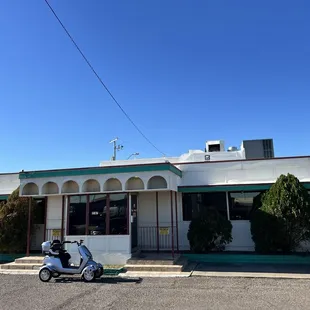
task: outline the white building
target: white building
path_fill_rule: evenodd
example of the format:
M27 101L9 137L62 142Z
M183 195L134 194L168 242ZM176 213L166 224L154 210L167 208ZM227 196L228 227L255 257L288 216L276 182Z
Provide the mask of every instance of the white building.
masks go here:
M221 214L231 220L233 227L233 240L225 250L242 251L254 251L254 245L251 237L249 219L252 208L253 198L271 186L281 174L293 173L303 183L306 188L310 189L310 157L272 158L274 149L261 152L261 157L272 157L254 159L255 152L249 151L242 146L240 150L232 148L225 152L223 141L207 142L205 151L191 151L179 157L169 158L121 160L101 162L99 167L21 172L19 176L20 186L20 195L39 200L45 210L43 222L37 225L37 231L32 233L32 239L27 250L39 247L43 239L60 238L67 240L83 240L93 253L96 260L106 263L125 263L135 249L158 251L189 251L187 232L190 221L196 214L200 206L212 205L217 207ZM0 195L6 195L18 186L17 175L0 175ZM252 160L246 158L246 152L251 153Z

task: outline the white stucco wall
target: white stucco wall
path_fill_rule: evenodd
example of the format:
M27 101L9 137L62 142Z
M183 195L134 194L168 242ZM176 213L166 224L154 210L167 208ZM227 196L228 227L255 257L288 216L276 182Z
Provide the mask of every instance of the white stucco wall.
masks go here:
M152 177L157 176L161 176L166 180L167 184L167 188L175 191L177 188L179 181L178 182L179 177L173 173L169 171L151 171L149 172L126 173L108 174L94 174L75 176L48 177L38 178L33 178L21 179L20 182L21 187L20 190L20 195L26 196L30 194L23 194L23 187L29 183L34 183L38 186L39 192L38 196L42 195L42 189L44 185L48 182L53 182L57 184L60 192L61 192L64 184L69 181L73 181L77 183L79 189L73 193L83 193L83 184L88 180L96 180L100 185L100 192L106 192L104 188L105 182L110 179L117 178L121 182L122 186L122 191L126 191L126 182L133 177L139 177L143 181L144 187L142 190L147 190L147 186L148 182ZM54 196L53 194L48 196Z
M138 194L138 227L145 226L152 226L156 225L156 193L154 192L142 192Z
M88 247L92 254L95 261L103 264L122 265L126 263L131 256L131 237L128 235L120 235L98 236L88 236L82 235L80 236L66 236L64 240L71 241L75 241L84 240L84 244ZM71 261L77 264L79 263L79 255L78 250L76 244L67 244L66 247L72 257Z
M156 249L157 240L156 225L157 227L156 216L156 196L155 192L149 193L140 193L138 197L138 228L139 240L146 243L141 246L143 247L146 245L152 244L154 246L151 248L145 248L153 250ZM172 244L171 217L171 200L170 191L164 192L158 192L158 211L159 227L169 227L169 235L159 235L160 241L159 240L161 250L167 250L171 249ZM179 236L179 241L184 239L183 235L181 235L182 229L182 222L180 219L182 218L181 207L182 209L181 200L181 195L179 192L177 196L178 202L178 214ZM175 203L175 194L173 191L173 215L174 237L174 247L177 248L176 220ZM140 227L152 227L155 229L149 230L145 229L141 230ZM148 234L143 238L140 234ZM179 229L181 224L181 230Z
M293 173L302 182L310 182L310 158L292 158L290 159L278 159L264 160L242 161L236 161L199 164L179 165L178 168L182 170L183 175L179 185L182 186L195 186L229 184L243 184L270 183L275 182L278 177L282 174Z
M61 227L62 206L62 196L50 196L49 198L48 196L47 209L46 228L49 229L60 229Z
M252 239L250 228L251 226L249 221L247 220L233 220L232 222L231 220L232 226L232 236L233 240L230 244L226 246L226 250L229 251L254 251L255 247L254 243Z

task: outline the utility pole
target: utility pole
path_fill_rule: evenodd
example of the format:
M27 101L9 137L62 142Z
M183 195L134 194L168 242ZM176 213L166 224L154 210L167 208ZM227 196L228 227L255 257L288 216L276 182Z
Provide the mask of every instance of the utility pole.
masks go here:
M113 161L117 160L116 159L116 151L119 151L123 149L123 146L118 144L117 146L116 142L118 141L118 138L116 138L112 140L111 139L110 143L113 143L113 155L111 159Z

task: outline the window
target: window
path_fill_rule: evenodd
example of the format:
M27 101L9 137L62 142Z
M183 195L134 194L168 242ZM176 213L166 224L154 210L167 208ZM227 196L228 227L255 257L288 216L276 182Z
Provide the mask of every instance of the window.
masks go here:
M200 213L202 212L204 208L213 207L217 209L221 215L227 218L227 211L226 192L214 192L210 193L189 193L183 194L182 202L183 210L183 221L189 221L195 218L199 217Z
M221 215L226 218L227 218L227 209L226 192L215 192L211 193L204 193L202 197L202 202L205 207L212 207L216 208Z
M69 205L69 235L85 235L86 225L86 213L87 197L86 195L82 195L80 196L70 196Z
M191 194L193 193L187 194L183 194L182 198L183 216L183 220L186 221L191 221L193 217L195 218L195 216L192 215L198 213L200 208L200 202L198 194Z
M95 194L89 195L70 196L69 199L68 218L69 223L69 235L102 235L109 234L118 235L129 234L128 225L128 217L127 194Z
M262 194L264 192L230 192L229 195L229 201L230 219L233 220L249 220L253 211L254 211L253 206L253 202L255 198L259 198L258 196Z
M44 224L45 216L45 210L46 198L34 198L33 201L36 205L34 211L34 216L33 220L34 224Z
M90 195L89 202L89 224L88 228L89 230L88 234L93 235L105 235L106 233L106 222L107 200L107 195L103 194L98 194L100 195Z
M127 234L127 227L128 223L127 218L127 194L111 194L110 197L110 234L117 235L122 235Z

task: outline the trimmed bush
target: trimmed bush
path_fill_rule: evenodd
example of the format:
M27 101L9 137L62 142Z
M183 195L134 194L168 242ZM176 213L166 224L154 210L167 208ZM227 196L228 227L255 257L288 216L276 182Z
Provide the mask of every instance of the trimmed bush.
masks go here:
M226 244L230 243L232 240L232 227L231 222L222 216L220 214L215 208L205 208L203 213L201 213L199 218L193 219L190 224L187 236L190 244L191 251L195 253L205 253L209 252L213 250L220 250L224 248Z
M27 239L28 217L28 198L19 197L19 189L16 189L9 197L7 203L1 203L0 208L0 252L5 253L24 253L26 249ZM35 203L32 207L32 212L35 212Z
M305 188L293 174L281 175L278 179L265 194L261 196L261 203L256 202L258 208L260 203L261 207L254 212L251 219L251 228L252 238L255 244L255 250L260 253L289 252L296 250L301 242L309 240L310 236L310 201L308 193Z

